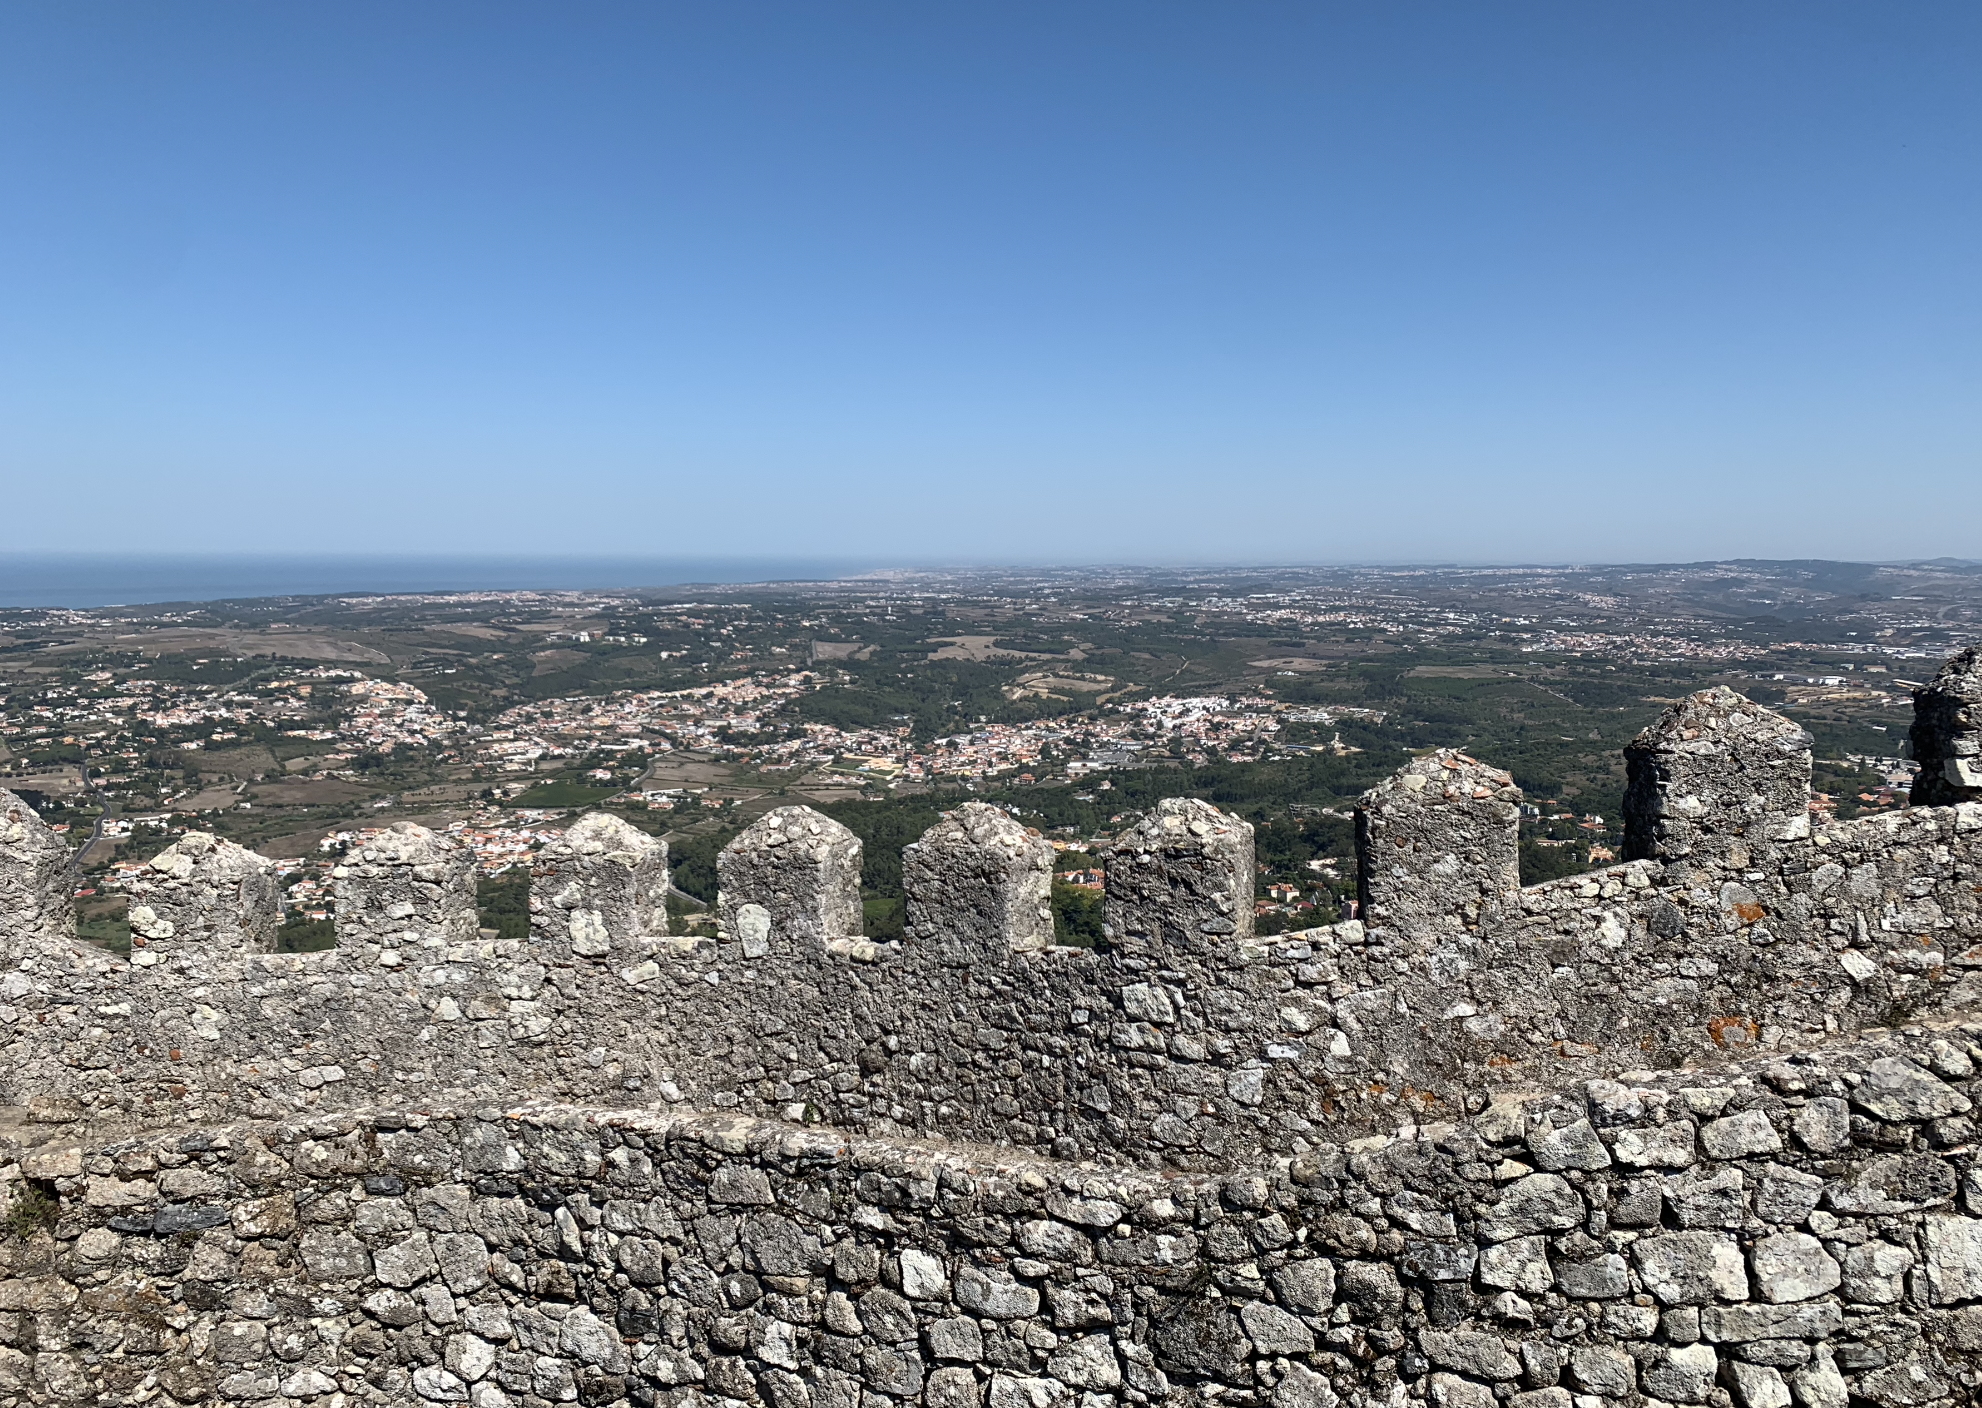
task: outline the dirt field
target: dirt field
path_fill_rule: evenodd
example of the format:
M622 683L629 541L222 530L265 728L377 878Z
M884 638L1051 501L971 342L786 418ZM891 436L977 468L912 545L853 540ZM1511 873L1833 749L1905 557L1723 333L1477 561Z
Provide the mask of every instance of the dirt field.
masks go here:
M134 651L153 656L179 654L265 656L336 662L391 664L390 657L375 648L324 633L303 631L252 631L225 629L173 629L117 635L109 641L113 648Z
M230 776L244 779L258 774L277 770L277 764L272 752L265 745L251 747L208 750L195 755L197 769L204 774Z
M51 795L64 796L79 793L82 789L79 772L71 767L51 772L26 775L0 780L0 785L12 790L25 788Z
M810 641L810 657L813 661L855 658L864 659L871 656L875 647L857 641L849 642L823 641Z
M307 780L289 780L253 785L246 799L267 806L329 805L358 800L374 795L374 789L341 779L328 778Z
M206 811L230 809L243 800L250 800L244 795L237 795L233 787L208 787L192 795L176 801L172 804L173 811Z
M652 765L642 781L642 786L658 789L692 787L710 787L730 783L737 770L731 765L688 758L663 757Z
M585 662L588 657L580 652L560 648L532 653L530 657L535 663L534 676L541 676L559 672Z

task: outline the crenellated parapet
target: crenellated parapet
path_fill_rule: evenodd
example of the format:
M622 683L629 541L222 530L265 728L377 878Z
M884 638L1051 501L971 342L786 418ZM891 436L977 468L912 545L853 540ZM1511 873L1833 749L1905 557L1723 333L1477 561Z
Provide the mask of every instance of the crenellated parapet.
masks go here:
M1982 800L1982 647L1971 646L1949 659L1927 686L1915 692L1915 718L1910 733L1912 753L1919 766L1909 799L1914 806L1942 806Z
M197 946L213 951L245 954L271 951L281 918L280 896L272 862L242 846L202 832L190 832L154 856L130 888L129 921L134 965L156 964L161 949Z
M905 930L909 940L934 952L946 963L965 964L1010 953L1040 951L1053 943L1054 925L1051 905L1052 847L999 807L969 801L946 816L903 852L903 881L906 900Z
M1193 953L1250 938L1254 927L1254 850L1252 825L1199 799L1164 799L1111 844L1105 865L1104 932L1113 942L1153 953Z
M864 928L860 880L863 843L843 825L810 808L796 805L774 809L725 846L718 858L718 918L723 930L748 957L816 952L832 940L859 935Z
M1673 706L1626 747L1627 789L1624 805L1625 857L1739 871L1750 870L1784 843L1810 836L1811 737L1801 726L1722 686L1696 693Z
M1519 889L1519 792L1510 775L1454 750L1440 750L1415 760L1363 796L1356 812L1359 894L1364 923L1427 938L1449 929L1477 927L1483 907Z
M39 943L59 943L74 937L75 927L70 847L42 821L36 812L12 792L0 788L0 943L8 953Z
M1163 801L1121 834L1107 855L1107 941L1092 950L1050 944L1050 847L999 809L972 804L950 813L904 855L909 926L898 943L860 937L859 840L810 808L786 807L755 824L723 856L720 936L665 938L662 845L613 817L582 817L539 855L528 939L475 931L473 866L460 846L415 826L383 832L339 867L337 948L296 956L186 937L182 924L123 959L62 937L17 947L0 980L0 1094L44 1093L138 1122L484 1098L494 1091L735 1111L876 1134L939 1136L1094 1160L1210 1170L1454 1111L1505 1088L1726 1060L1744 1051L1790 1050L1882 1025L1982 1009L1982 803L1912 809L1792 834L1782 804L1729 811L1672 862L1651 857L1537 886L1516 887L1511 782L1484 762L1448 752L1416 759L1364 801L1365 920L1275 937L1252 934L1252 828L1201 800ZM1674 740L1663 797L1736 797L1744 758L1778 781L1797 757L1792 725L1712 692L1681 703L1647 737ZM168 849L167 870L210 888L230 850L193 836ZM251 904L199 910L208 929L255 930ZM1717 768L1717 789L1681 790L1688 758Z
M670 881L667 844L608 814L595 813L582 817L540 852L532 879L531 926L533 939L567 949L573 957L613 962L646 959L653 940L668 935L666 902Z
M453 839L412 823L400 822L384 830L349 855L333 871L338 948L376 955L381 966L390 967L405 961L410 950L474 941L480 928L476 900L477 872L473 853Z

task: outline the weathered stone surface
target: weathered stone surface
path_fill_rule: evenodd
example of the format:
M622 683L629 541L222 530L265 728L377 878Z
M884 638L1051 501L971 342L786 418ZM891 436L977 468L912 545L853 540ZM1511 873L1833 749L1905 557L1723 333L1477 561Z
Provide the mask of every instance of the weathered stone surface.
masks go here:
M12 792L0 788L0 940L12 954L36 943L59 943L72 937L75 925L70 866L72 852L62 837L51 831L34 810Z
M1883 1241L1873 1241L1846 1249L1842 1269L1843 1294L1846 1300L1857 1304L1880 1305L1897 1304L1904 1295L1906 1276L1916 1262L1912 1249Z
M1696 1160L1696 1127L1691 1121L1676 1121L1667 1125L1622 1129L1613 1133L1611 1148L1617 1162L1630 1167L1676 1169L1690 1167Z
M1707 1305L1717 1299L1738 1300L1748 1297L1747 1277L1740 1250L1732 1238L1714 1232L1673 1232L1636 1241L1631 1248L1632 1259L1647 1290L1665 1304Z
M1142 820L1114 839L1105 861L1104 932L1117 943L1150 949L1201 952L1247 939L1253 932L1253 826L1198 799L1163 799Z
M730 842L718 856L718 917L727 934L742 943L745 928L758 931L760 923L744 925L739 914L748 905L762 910L763 953L748 956L817 954L829 940L861 934L863 927L860 881L862 849L859 839L842 825L806 806L787 806L771 811Z
M404 961L408 951L424 946L469 943L477 937L476 868L473 854L454 840L413 823L399 822L379 833L334 869L335 921L339 948L378 953L387 967Z
M1583 1260L1559 1260L1555 1265L1556 1282L1563 1293L1576 1299L1597 1300L1615 1299L1629 1294L1631 1289L1628 1269L1624 1256L1612 1253Z
M1763 851L1809 834L1810 736L1798 725L1722 686L1696 693L1670 708L1626 747L1625 856L1747 869Z
M1627 1352L1613 1347L1589 1346L1573 1349L1570 1359L1571 1375L1584 1392L1622 1398L1632 1393L1637 1387L1637 1371L1635 1362Z
M1649 1395L1677 1403L1693 1404L1708 1402L1719 1371L1719 1357L1710 1345L1693 1344L1666 1348L1643 1369L1642 1388Z
M902 853L907 935L948 963L967 964L983 958L1047 948L1055 938L1051 903L1052 847L1002 809L980 802L966 802L932 827Z
M1847 1386L1828 1347L1819 1345L1809 1364L1788 1376L1795 1401L1802 1408L1848 1408L1849 1395Z
M1945 1305L1982 1298L1982 1219L1951 1215L1931 1215L1923 1220L1921 1234L1928 1290L1934 1304Z
M1723 1368L1737 1408L1791 1408L1792 1398L1778 1369L1753 1365L1737 1361L1728 1361Z
M1703 1306L1700 1313L1701 1334L1704 1339L1717 1343L1746 1343L1761 1340L1798 1339L1816 1339L1834 1335L1843 1324L1842 1311L1835 1302L1818 1301L1786 1305L1747 1304Z
M1871 1062L1863 1081L1852 1091L1851 1103L1878 1119L1894 1122L1937 1118L1969 1111L1973 1107L1969 1099L1926 1070L1904 1058L1888 1057Z
M1533 1174L1514 1181L1504 1189L1498 1201L1481 1217L1480 1232L1487 1241L1496 1242L1543 1232L1561 1231L1579 1225L1584 1219L1586 1209L1575 1189L1556 1174Z
M1842 1270L1816 1238L1800 1232L1782 1232L1757 1240L1750 1254L1755 1284L1764 1299L1777 1303L1801 1301L1836 1290L1842 1280Z
M1810 1101L1793 1115L1792 1126L1798 1139L1813 1152L1826 1155L1841 1152L1850 1147L1849 1108L1845 1100L1835 1097L1819 1097Z
M1483 907L1520 888L1518 842L1520 792L1509 775L1455 750L1443 750L1414 760L1362 798L1356 812L1358 851L1362 857L1360 895L1366 923L1405 935L1428 937L1478 924Z
M1555 1276L1549 1264L1546 1237L1526 1235L1483 1248L1479 1255L1478 1276L1482 1285L1507 1289L1529 1294L1540 1294L1554 1285Z
M1721 1160L1741 1158L1756 1154L1775 1152L1782 1147L1780 1139L1766 1113L1760 1110L1748 1110L1732 1116L1708 1122L1700 1128L1700 1143L1709 1158Z
M1611 1163L1610 1154L1586 1118L1555 1128L1544 1127L1530 1132L1527 1142L1536 1164L1545 1170L1556 1171L1571 1168L1589 1170L1607 1167Z
M1909 794L1913 806L1946 806L1982 800L1982 647L1971 645L1946 661L1928 685L1914 692L1915 717L1910 731L1911 753L1920 765Z
M152 857L129 889L129 919L134 954L147 949L153 959L189 945L252 954L272 950L275 930L281 922L280 896L272 862L236 844L202 832L190 832Z
M668 934L666 903L670 880L666 842L640 831L619 817L594 812L581 818L539 852L532 881L532 937L555 951L566 951L574 958L626 964L649 957L653 940Z
M1521 1365L1507 1350L1498 1335L1466 1331L1438 1331L1427 1329L1419 1335L1420 1346L1434 1364L1480 1379L1507 1380L1516 1378L1521 1372Z

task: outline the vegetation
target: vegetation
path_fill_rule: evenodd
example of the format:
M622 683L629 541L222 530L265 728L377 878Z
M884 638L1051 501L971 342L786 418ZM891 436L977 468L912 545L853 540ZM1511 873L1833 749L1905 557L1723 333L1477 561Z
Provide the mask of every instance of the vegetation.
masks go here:
M481 928L494 929L499 939L527 939L530 927L529 894L530 869L519 864L495 876L481 876L477 888L477 906Z
M317 920L293 913L276 931L275 953L304 953L330 950L336 947L335 924L331 918Z
M50 1186L38 1180L26 1180L13 1185L11 1198L4 1219L4 1231L15 1240L23 1242L31 1240L37 1233L54 1231L60 1212L59 1200Z

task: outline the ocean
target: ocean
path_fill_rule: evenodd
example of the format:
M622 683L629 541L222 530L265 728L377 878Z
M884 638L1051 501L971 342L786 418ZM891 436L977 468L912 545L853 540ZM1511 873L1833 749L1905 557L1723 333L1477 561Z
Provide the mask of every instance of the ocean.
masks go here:
M830 580L891 564L822 558L782 558L445 556L441 557L297 555L153 555L0 553L0 608L92 607L351 593L408 593L487 590L573 590Z

